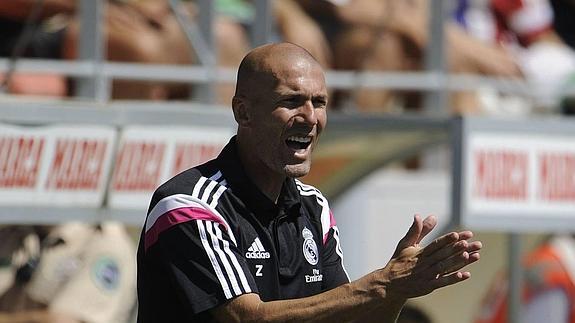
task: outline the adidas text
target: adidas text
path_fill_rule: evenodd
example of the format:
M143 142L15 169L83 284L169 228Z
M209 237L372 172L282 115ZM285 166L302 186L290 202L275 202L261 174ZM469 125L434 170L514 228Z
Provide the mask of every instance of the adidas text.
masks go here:
M262 252L256 251L254 252L248 252L245 254L246 258L253 259L267 259L271 257L269 252Z

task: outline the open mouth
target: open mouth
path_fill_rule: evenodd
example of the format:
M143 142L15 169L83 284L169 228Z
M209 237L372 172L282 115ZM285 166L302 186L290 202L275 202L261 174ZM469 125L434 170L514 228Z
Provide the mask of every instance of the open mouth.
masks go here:
M312 139L311 137L303 136L290 136L285 141L287 146L292 149L297 150L307 149L311 143Z

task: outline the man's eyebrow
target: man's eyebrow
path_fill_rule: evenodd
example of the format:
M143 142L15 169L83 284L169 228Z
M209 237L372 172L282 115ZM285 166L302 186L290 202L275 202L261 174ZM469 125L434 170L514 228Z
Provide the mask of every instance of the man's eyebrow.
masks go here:
M304 94L296 91L287 91L285 92L280 92L276 93L279 100L289 99L293 99L302 100L308 97Z
M279 89L276 91L279 95L284 96L302 95L306 95L303 92L303 90L297 90L289 89L283 88L285 89Z
M280 96L299 96L308 97L308 96L307 92L306 94L304 90L283 89L276 91L276 93ZM325 93L322 93L318 94L313 94L311 95L312 99L321 98L326 98L329 96Z

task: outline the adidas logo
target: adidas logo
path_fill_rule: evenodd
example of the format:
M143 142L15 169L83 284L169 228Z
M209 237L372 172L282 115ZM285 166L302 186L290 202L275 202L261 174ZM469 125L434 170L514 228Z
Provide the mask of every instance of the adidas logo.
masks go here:
M269 252L266 252L259 238L260 237L256 237L254 241L248 249L248 252L245 253L246 258L253 259L267 259L271 257Z

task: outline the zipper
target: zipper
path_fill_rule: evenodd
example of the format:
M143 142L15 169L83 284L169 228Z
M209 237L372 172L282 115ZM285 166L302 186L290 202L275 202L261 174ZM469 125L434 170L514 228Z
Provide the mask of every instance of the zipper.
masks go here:
M280 209L277 217L272 220L272 234L273 246L275 250L275 255L274 260L276 268L276 278L275 276L277 287L276 294L278 298L282 298L282 292L280 286L281 286L280 279L281 264L280 261L280 248L278 236L278 230L279 222L286 216L284 211Z
M273 236L274 246L276 250L277 255L276 259L278 263L278 271L280 267L279 265L280 249L280 248L278 236L278 228L280 221L284 219L287 215L283 209L280 209L279 212L278 216L273 220Z

